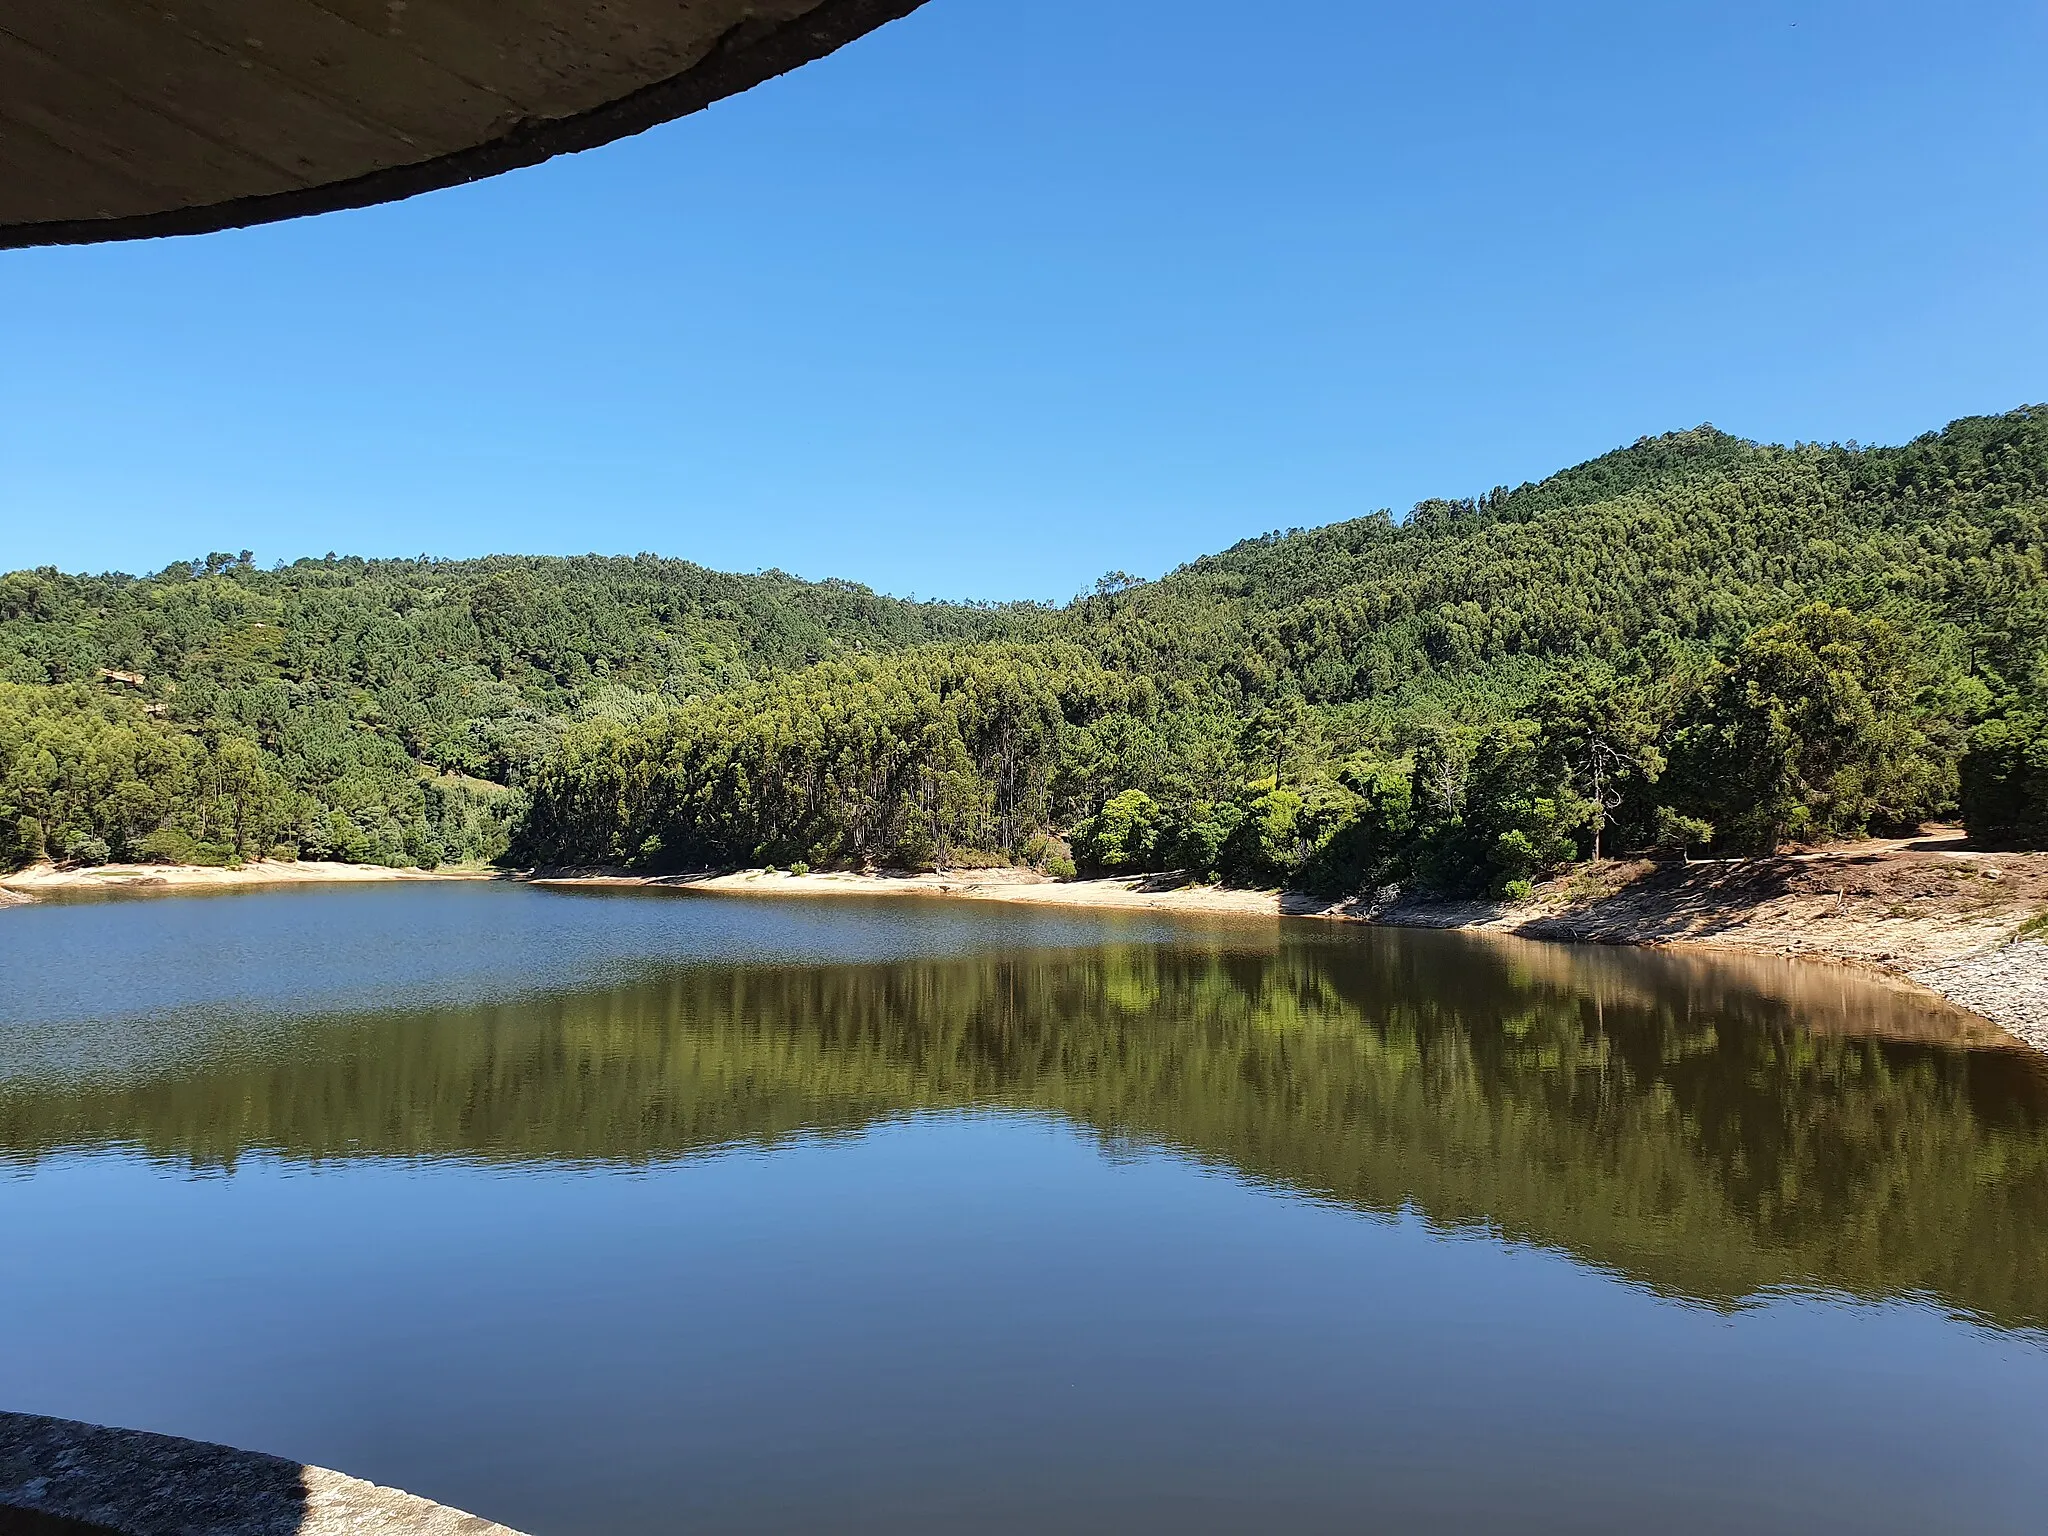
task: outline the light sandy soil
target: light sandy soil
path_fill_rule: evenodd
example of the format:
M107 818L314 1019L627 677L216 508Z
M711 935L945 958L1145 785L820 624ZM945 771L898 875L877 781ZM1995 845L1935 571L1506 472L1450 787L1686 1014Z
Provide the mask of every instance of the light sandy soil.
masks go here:
M934 896L1075 907L1170 910L1178 912L1271 917L1283 914L1282 893L1191 884L1177 878L1152 876L1060 882L1026 869L998 868L934 873L880 872L826 872L797 875L782 871L750 871L643 877L608 871L551 871L530 876L532 883L548 885L651 887L729 894L773 896Z
M427 871L315 861L291 862L256 860L236 870L223 867L115 864L64 869L43 862L0 878L0 902L17 902L45 896L101 891L179 891L322 883L347 883L494 878L493 871L462 868Z
M1303 893L1208 886L1172 874L1059 882L1027 870L995 869L916 874L886 872L794 874L759 870L646 877L601 870L536 872L534 883L639 886L754 895L930 895L1044 904L1357 920L1394 925L1501 931L1542 938L1602 943L1703 945L1854 961L1901 973L1990 950L2006 942L2026 919L2048 907L2048 854L1989 854L1966 850L1959 835L1940 834L1915 840L1848 845L1813 853L1745 860L1607 863L1596 873L1584 868L1542 886L1525 902L1321 899Z

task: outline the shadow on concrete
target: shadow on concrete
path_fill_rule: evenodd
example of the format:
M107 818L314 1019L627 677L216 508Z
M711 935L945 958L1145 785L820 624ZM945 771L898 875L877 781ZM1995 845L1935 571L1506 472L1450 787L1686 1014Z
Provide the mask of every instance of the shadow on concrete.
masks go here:
M172 1437L25 1414L0 1413L0 1534L72 1533L215 1532L237 1536L296 1536L306 1524L307 1495L300 1465L280 1458Z
M0 1412L0 1536L517 1536L502 1526L404 1493L269 1455L169 1436L25 1414Z
M111 1527L32 1510L16 1509L0 1506L0 1536L118 1536Z

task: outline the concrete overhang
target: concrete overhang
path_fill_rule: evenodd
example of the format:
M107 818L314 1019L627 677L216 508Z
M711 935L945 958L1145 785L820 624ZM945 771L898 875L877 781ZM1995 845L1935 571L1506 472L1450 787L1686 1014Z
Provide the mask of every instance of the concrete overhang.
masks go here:
M388 201L489 176L643 131L807 63L916 8L923 0L7 0L0 8L0 248L200 233Z

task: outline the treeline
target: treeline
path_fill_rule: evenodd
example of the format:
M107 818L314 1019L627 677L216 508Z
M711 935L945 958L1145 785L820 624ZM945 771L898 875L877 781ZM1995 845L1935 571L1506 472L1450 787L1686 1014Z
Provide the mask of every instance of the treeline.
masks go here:
M1729 658L1657 678L1616 674L1599 662L1554 678L1526 708L1485 724L1426 724L1412 741L1338 757L1325 748L1313 713L1300 706L1252 721L1250 743L1271 752L1272 773L1251 779L1238 794L1213 801L1162 799L1143 789L1123 790L1074 830L1074 848L1084 866L1117 873L1175 868L1255 882L1300 884L1331 894L1410 885L1448 894L1526 895L1534 879L1578 859L1623 850L1767 852L1788 841L1816 841L1913 826L1955 807L1960 731L1954 712L1890 625L1818 603L1748 637Z
M921 866L974 854L1046 858L1052 853L1045 831L1073 814L1076 767L1117 749L1122 724L1152 712L1157 693L1149 679L1104 670L1075 646L928 647L884 658L828 663L632 722L596 721L570 731L559 759L539 776L537 797L513 853L525 863L597 861L658 868L773 862L802 865L881 863Z
M603 862L661 869L761 863L930 865L995 854L1071 872L1053 828L1069 829L1072 859L1089 872L1177 871L1256 883L1297 883L1334 893L1416 882L1436 891L1520 894L1543 872L1602 849L1660 847L1680 856L1711 844L1744 852L1915 824L1956 804L1962 736L1951 698L1891 625L1818 603L1752 635L1726 660L1647 681L1596 666L1556 678L1525 711L1483 724L1433 724L1382 751L1336 751L1315 710L1296 697L1237 721L1197 709L1190 690L1108 668L1076 646L931 647L861 664L823 666L631 724L610 721L577 730L542 775L513 856L527 863Z
M2048 409L1962 422L1902 449L1756 447L1706 428L1639 444L1537 486L1251 542L1146 585L1112 580L1040 624L1054 638L1033 648L960 646L907 653L882 666L797 672L758 691L608 727L538 774L530 857L682 863L904 861L1023 850L1054 869L1070 854L1084 871L1154 871L1351 891L1389 885L1509 895L1571 860L1621 850L1762 852L1789 843L1901 830L1959 811L1985 840L2037 843L2048 828L2048 749L2041 724L2048 636ZM1008 718L983 690L1025 689L1036 676L1048 692L1020 742L1029 792L1012 787L1018 768L971 722ZM905 841L870 827L931 829Z
M1759 446L1707 428L1646 440L1533 485L1249 541L1146 584L1117 575L1062 609L903 603L845 584L731 576L660 560L310 561L270 572L224 554L140 580L23 573L0 579L0 674L27 688L132 694L125 730L177 735L210 760L252 747L274 812L197 819L213 848L329 850L350 857L689 866L1031 860L1053 871L1184 869L1197 878L1503 893L1589 854L1649 849L1749 852L1961 815L1983 841L2036 846L2048 838L2048 406L1958 422L1903 447ZM50 850L138 850L154 813L98 821L68 775L0 800L0 828L36 822ZM188 802L171 769L142 768L151 806ZM94 712L50 697L39 718Z
M1030 616L884 598L850 583L805 583L783 575L734 576L660 559L312 560L264 571L243 551L174 565L148 578L71 576L47 569L0 575L0 676L10 687L0 755L0 863L113 857L221 861L270 855L423 865L500 857L525 806L525 785L578 721L637 715L832 656L993 634Z
M524 801L499 786L454 776L395 772L370 806L357 801L354 816L291 780L283 764L248 731L222 724L188 727L164 720L140 701L81 684L41 688L0 682L0 868L47 858L91 865L117 858L174 863L226 864L257 857L340 859L348 862L432 867L451 859L487 857L503 849Z

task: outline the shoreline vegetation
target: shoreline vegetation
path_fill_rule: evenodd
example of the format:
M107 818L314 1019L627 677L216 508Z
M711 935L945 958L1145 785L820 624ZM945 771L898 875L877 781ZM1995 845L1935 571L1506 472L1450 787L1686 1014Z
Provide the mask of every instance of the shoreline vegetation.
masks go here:
M2048 404L1955 421L1906 445L1756 444L1705 426L1646 439L1532 483L1248 539L1149 580L1112 571L1067 604L916 602L841 581L722 573L661 557L314 558L259 569L251 551L218 551L141 577L39 570L0 574L0 868L100 867L77 886L154 880L186 889L304 879L303 866L606 871L648 884L831 893L849 882L809 871L1028 867L1036 874L873 881L866 890L1354 918L1618 943L1697 944L1828 955L1918 978L1990 1017L2048 1039L2038 943L2007 944L2048 900L2030 856L1917 845L1914 828L1960 822L1977 849L2048 849ZM708 877L690 871L779 868L792 876Z
M1028 868L804 872L764 868L655 875L604 867L512 871L475 866L420 870L319 861L255 861L238 868L163 865L35 866L0 878L0 905L93 894L177 894L319 884L503 879L561 888L630 888L755 897L922 897L1239 918L1290 918L1453 930L1542 941L1674 949L1707 955L1776 957L1835 964L1937 996L2015 1040L2048 1054L2048 942L2036 932L2048 906L2048 854L1983 852L1969 848L1959 833L1937 828L1922 837L1850 844L1765 858L1660 862L1620 860L1579 867L1513 900L1327 898L1300 891L1213 885L1172 872L1060 880Z

